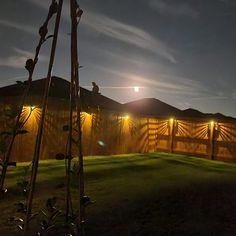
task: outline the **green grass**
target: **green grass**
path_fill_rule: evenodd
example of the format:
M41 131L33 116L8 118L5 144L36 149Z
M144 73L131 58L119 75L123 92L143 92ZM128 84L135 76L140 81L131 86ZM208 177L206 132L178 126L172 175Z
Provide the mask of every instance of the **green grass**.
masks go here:
M86 208L86 235L106 236L131 235L139 236L144 235L187 235L236 235L236 165L180 155L161 153L135 154L100 157L85 157L85 183L86 193L95 203ZM64 181L64 161L40 161L38 182L34 204L35 208L41 208L48 197L57 196L61 205L64 200L63 189L56 186ZM0 235L11 235L9 229L10 225L7 221L8 217L15 214L13 204L22 198L16 191L16 182L26 162L14 167L10 167L7 177L6 185L9 190L6 197L0 201L0 210L1 214L0 221Z

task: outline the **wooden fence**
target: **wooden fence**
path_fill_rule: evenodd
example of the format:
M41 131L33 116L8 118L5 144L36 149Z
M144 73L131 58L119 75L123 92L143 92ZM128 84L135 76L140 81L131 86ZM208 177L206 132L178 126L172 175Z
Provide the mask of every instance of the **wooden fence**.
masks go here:
M190 120L184 119L176 119L155 119L151 118L153 119L148 119L149 127L149 140L150 142L149 147L149 151L156 151L161 150L176 153L205 157L209 159L220 160L232 162L236 162L236 123L228 122L223 122L207 121L194 119Z
M205 157L211 159L221 160L234 162L236 159L236 123L229 123L199 120L151 118L146 118L103 111L96 111L96 113L90 113L83 112L81 116L83 136L83 151L84 155L104 155L128 153L138 153L162 151ZM46 118L44 136L42 144L41 159L45 159L54 158L57 153L65 153L67 141L67 132L63 131L63 126L67 124L69 112L58 107L55 110L55 104L49 106ZM19 135L15 143L11 158L12 161L29 161L32 159L39 117L41 112L40 108L34 108L24 127L28 132L27 134ZM31 107L25 107L25 117L30 111ZM0 125L0 132L4 129L3 125ZM76 131L74 131L74 138L76 141ZM76 145L74 145L74 153L76 149Z

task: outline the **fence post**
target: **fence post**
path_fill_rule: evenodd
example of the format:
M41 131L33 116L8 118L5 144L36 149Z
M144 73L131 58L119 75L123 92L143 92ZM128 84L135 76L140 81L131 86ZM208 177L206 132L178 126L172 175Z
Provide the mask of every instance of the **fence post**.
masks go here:
M148 143L147 144L147 150L148 148L147 152L150 152L150 129L149 122L149 118L147 118L147 139Z
M155 133L155 153L157 151L158 147L158 128L159 122L158 124L158 119L156 119Z
M170 143L169 152L172 153L173 153L173 149L174 139L174 127L175 121L172 117L169 121L170 133Z
M209 133L210 131L209 136L209 146L210 144L209 149L209 159L213 160L214 158L214 147L215 131L215 123L216 122L212 121L210 123Z

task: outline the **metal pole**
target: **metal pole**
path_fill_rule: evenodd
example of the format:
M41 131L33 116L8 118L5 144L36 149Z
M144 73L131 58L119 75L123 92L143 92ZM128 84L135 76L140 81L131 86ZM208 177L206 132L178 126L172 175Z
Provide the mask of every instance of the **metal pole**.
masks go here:
M73 126L73 113L75 97L74 92L75 94L74 82L75 72L74 74L75 63L73 51L74 51L74 46L73 31L73 27L71 27L71 74L70 89L69 118L69 124L68 143L68 147L66 155L67 160L66 163L66 206L65 219L67 223L69 220L69 216L71 208L71 202L70 200L71 196L70 191L71 175L70 170L71 172L71 162L72 152ZM72 20L72 7L74 7L70 1L70 8L71 22Z
M81 102L80 98L79 75L79 64L78 57L77 34L77 28L82 12L77 3L76 0L70 0L71 12L71 24L72 22L71 29L71 54L72 66L71 68L73 76L73 82L75 86L75 94L74 92L77 115L77 119L78 139L78 162L79 168L78 172L79 182L79 222L80 230L79 235L84 236L85 211L83 203L84 191L84 179L83 162L82 141L81 118ZM77 14L77 10L81 11L79 15ZM79 17L78 21L77 17Z

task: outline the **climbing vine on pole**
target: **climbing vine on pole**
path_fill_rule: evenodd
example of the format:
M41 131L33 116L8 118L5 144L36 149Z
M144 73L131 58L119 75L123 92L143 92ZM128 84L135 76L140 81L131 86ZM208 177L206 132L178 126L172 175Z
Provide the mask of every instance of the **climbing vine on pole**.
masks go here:
M21 122L21 116L24 104L29 93L35 67L38 61L38 57L42 46L46 40L54 36L52 35L47 35L48 30L47 29L48 24L53 15L57 12L58 6L57 1L53 0L50 6L48 14L45 21L41 27L40 26L39 32L40 38L37 46L36 49L34 58L32 60L31 58L26 61L25 67L29 74L28 79L28 80L24 82L20 81L17 81L18 86L24 87L23 88L23 94L19 105L17 109L17 116L16 116L14 125L13 129L16 130L20 130L24 127L23 126ZM3 191L5 179L7 171L8 163L10 159L15 139L17 135L17 131L11 135L11 136L3 163L1 174L0 185L0 192L2 193Z
M41 145L43 133L44 123L46 112L47 105L51 80L51 76L54 60L57 42L59 26L60 25L61 13L63 2L63 0L59 0L59 4L54 0L53 0L49 9L50 17L51 18L53 14L57 13L56 18L54 29L53 39L51 49L51 53L49 63L48 70L44 92L43 99L42 110L40 119L39 124L36 140L33 159L32 164L32 170L30 182L29 187L29 191L27 201L26 215L25 219L24 230L24 235L26 236L28 231L29 221L31 216L32 210L32 205L35 188L36 180L38 169L38 165ZM40 36L44 39L46 39L47 32L47 28L45 24L44 24L40 27L39 32Z

